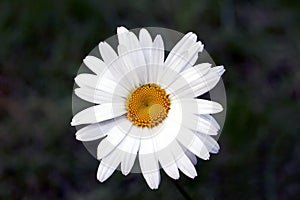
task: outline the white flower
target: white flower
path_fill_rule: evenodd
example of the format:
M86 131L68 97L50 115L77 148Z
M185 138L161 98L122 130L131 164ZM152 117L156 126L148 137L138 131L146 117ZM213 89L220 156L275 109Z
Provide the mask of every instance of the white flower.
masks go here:
M196 156L204 160L208 160L211 153L218 153L219 145L211 135L217 135L220 128L217 122L210 114L221 112L223 108L219 103L207 100L195 98L213 89L224 72L223 66L212 67L208 62L195 65L198 58L198 53L203 50L203 46L194 33L187 33L173 48L165 60L164 42L160 34L155 36L154 41L146 29L140 29L139 37L122 26L117 29L119 45L116 53L110 45L105 42L99 43L99 49L102 59L92 56L87 56L83 61L88 68L96 74L80 74L74 79L79 88L75 88L75 94L83 100L96 104L78 113L72 118L71 126L89 124L76 132L76 139L83 141L90 141L103 138L97 147L97 157L100 161L96 179L102 182L109 178L119 165L124 176L130 173L137 156L142 174L151 189L157 189L160 182L160 166L167 175L174 179L179 179L179 170L189 177L193 178L197 176L194 166L197 161Z

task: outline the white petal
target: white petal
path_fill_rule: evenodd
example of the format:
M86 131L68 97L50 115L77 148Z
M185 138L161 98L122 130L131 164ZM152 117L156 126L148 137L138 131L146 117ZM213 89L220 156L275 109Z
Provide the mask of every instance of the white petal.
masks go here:
M113 127L107 134L107 137L102 140L98 146L97 151L97 159L101 159L106 156L114 150L121 142L126 136L130 130L132 123L125 117L123 118L121 118L117 126Z
M156 65L162 66L162 65L164 62L164 45L163 40L161 36L162 35L157 35L154 40L153 45L153 46L151 54L151 58L150 63Z
M126 66L126 65L121 57L118 57L117 53L116 53L110 45L105 42L101 42L99 45L99 50L103 59L105 63L108 67L109 74L112 74L113 79L117 82L121 80L124 75L126 75L126 74L128 70Z
M121 170L122 174L126 176L127 175L129 174L133 166L136 159L137 153L126 153L123 158L121 164Z
M142 83L146 78L146 73L142 78L133 70L139 67L145 66L146 62L145 61L145 57L139 41L134 33L130 32L126 29L123 27L119 27L117 31L118 31L118 38L119 42L118 49L119 54L127 68L127 72L131 72L131 76L129 82L130 81L136 86Z
M158 169L157 171L146 173L142 173L148 185L151 189L158 189L158 188L160 181L160 173Z
M170 112L173 106L174 107L180 107L184 112L184 114L179 115L179 114L172 116L168 116L168 118L170 118L174 121L178 123L182 126L188 129L197 131L205 134L212 135L217 135L219 130L211 119L201 115L202 116L193 114L193 113L197 112L198 108L197 102L191 103L188 101L175 100L172 100ZM181 116L181 115L184 115L183 119L176 116Z
M123 26L121 26L117 28L117 33L119 34L120 33L124 33L129 32L127 28Z
M124 104L120 103L106 103L104 104L98 105L90 107L81 111L74 116L72 120L71 125L74 126L82 124L86 124L99 122L114 118L122 115L126 113L125 107Z
M155 126L151 131L156 132L156 134L157 135L153 136L153 140L155 140L156 150L159 151L162 149L166 148L177 136L179 134L181 126L180 127L180 123L178 123L172 120L168 117L164 120L163 124L164 126L158 131L155 130Z
M140 128L133 125L127 135L117 147L124 155L122 159L121 166L121 170L124 175L127 175L131 170L134 164L136 157L138 151L140 147L140 137L137 135L140 134L140 130L137 131L139 132L133 133L133 132Z
M106 136L108 131L115 126L116 126L116 121L119 119L111 119L113 120L109 120L102 122L94 124L91 124L82 128L76 132L76 139L82 141L90 141L99 139L105 136Z
M117 83L121 84L123 88L127 89L129 91L137 87L139 83L138 81L140 80L137 74L132 72L134 69L133 64L131 60L131 56L124 45L118 45L118 49L119 55L118 59L113 63L110 69L110 73L114 74L114 79Z
M175 59L179 57L177 56L183 53L183 52L188 51L189 48L196 42L197 38L197 36L193 33L189 32L176 44L169 54L165 62L166 66L171 66L171 63L173 63L173 59Z
M80 74L75 77L75 81L78 86L84 88L96 89L102 91L113 94L114 92L115 94L115 90L118 89L118 93L116 95L124 97L127 97L129 91L120 84L118 84L114 81L110 79L106 78L106 76L105 75L100 77L92 74Z
M184 58L184 62L177 66L176 71L182 72L184 69L192 68L190 67L194 66L194 65L198 58L198 53L202 51L203 50L203 46L201 42L200 41L194 44L188 49L187 54Z
M142 139L143 145L149 146L147 148L143 148L140 152L140 154L149 154L155 151L157 152L163 150L169 146L173 141L176 141L176 138L179 133L181 129L181 121L182 115L181 110L179 106L174 104L175 105L171 105L171 109L169 111L167 118L160 124L150 129L149 130L151 136L147 137L146 133L145 135L144 133ZM175 118L179 121L173 121L174 117Z
M139 84L142 85L148 83L148 75L147 70L144 70L146 66L147 65L142 66L138 66L137 64L137 69L135 69L135 72L139 78ZM137 53L136 51L135 53Z
M215 69L213 70L216 70L218 72L219 76L222 76L225 71L224 66L217 66L213 68Z
M180 143L182 145L197 156L198 157L204 160L208 160L210 155L208 151L203 143L192 131L186 129L184 130L178 134L177 139Z
M156 151L155 146L151 133L150 134L151 129L146 128L142 128L138 127L138 129L142 132L141 135L141 140L139 152L139 156L141 157L141 155L155 154Z
M200 99L180 99L181 103L188 104L193 108L198 108L198 110L194 110L193 113L196 114L214 114L222 111L223 109L222 105L216 102L208 100ZM195 105L197 106L192 106Z
M196 131L204 134L211 135L217 135L218 133L218 129L219 131L218 127L214 126L214 124L212 122L205 118L201 117L200 116L197 120Z
M177 95L183 94L186 92L187 88L188 87L192 89L195 97L199 96L209 91L214 88L219 81L221 76L224 73L225 69L221 66L217 66L219 67L214 67L210 69L208 73L203 76L200 73L198 78L193 78L192 82L191 80L190 82L189 78L185 78L185 79L188 84L189 85L186 85L175 91ZM198 75L197 73L194 75Z
M116 60L118 56L111 46L105 42L100 42L99 46L99 50L102 57L105 63L108 67Z
M200 78L193 88L195 95L196 96L194 97L199 96L209 91L215 87L219 81L221 76L225 71L226 70L222 67L221 66L212 68L211 69L208 74L207 74L202 78Z
M201 63L199 64L194 66L194 68L200 76L203 76L208 73L211 68L211 64L209 63Z
M110 93L99 90L94 89L90 88L76 88L74 91L77 96L82 99L89 102L99 104L111 102L112 100L113 95ZM120 101L122 100L121 97L116 97L118 96L114 97L114 98Z
M80 74L75 77L75 81L76 83L79 87L92 88L96 88L97 84L99 80L99 77L95 75L91 74L87 74L83 73L84 74Z
M172 153L174 159L178 168L179 169L188 176L192 178L194 178L197 174L193 165L185 153L188 150L181 145L175 140L168 146L168 148Z
M174 55L172 61L168 62L170 63L165 63L165 67L166 66L178 73L182 71L182 70L187 64L189 60L187 59L189 58L188 51L185 51L180 54Z
M103 182L109 178L113 173L120 163L122 158L122 154L118 154L120 153L116 151L113 151L112 153L107 156L103 158L98 168L97 175L97 179L101 182Z
M138 149L139 151L140 143L140 138L136 138L129 135L131 130L130 130L127 137L125 137L123 141L117 146L118 149L127 153L137 153ZM133 125L132 128L134 127Z
M118 27L117 30L117 32L119 44L123 45L127 48L131 47L130 46L129 31L124 27Z
M159 185L160 181L160 175L158 161L156 154L156 152L153 141L150 137L150 139L141 139L141 142L139 152L139 161L141 170L144 178L151 189L157 189ZM151 137L149 130L146 128L141 129L142 132L143 130L143 135Z
M151 74L152 72L152 76L149 76L149 80L153 82L158 84L167 90L169 90L173 91L172 88L169 88L168 85L174 81L178 75L174 71L167 67L163 67L163 65L152 64L154 65L150 65L149 70ZM169 94L171 94L170 92Z
M127 50L133 51L132 54L131 59L132 57L133 64L137 67L145 66L146 65L144 56L143 51L141 48L140 44L135 34L131 32L129 34L131 45L131 49L129 49Z
M188 49L189 58L190 62L192 60L195 62L193 63L189 63L190 66L193 66L194 65L196 60L197 60L199 52L202 52L203 50L204 45L199 41L195 43Z
M122 57L128 67L129 64L130 71L139 68L146 66L146 63L144 55L143 50L140 45L140 43L138 39L134 33L130 32L128 34L129 43L127 42L123 44L124 43L120 43L120 45L123 45L122 49L119 50L122 51L120 50L124 51L127 50L127 52L122 52ZM143 84L145 81L146 83L147 75L146 73L142 74L138 74L139 82L139 83ZM139 71L135 72L138 73L139 73Z
M149 63L150 59L151 52L152 46L152 39L149 33L146 29L142 28L139 33L139 37L140 45L143 51L146 63Z
M203 114L205 115L201 114L196 115L203 119L208 121L217 129L215 130L220 130L220 126L216 120L215 118L208 114Z
M195 155L193 153L186 149L185 152L186 156L190 159L194 166L195 165L197 164L197 159Z
M96 74L98 75L102 74L102 73L107 67L105 63L103 61L96 57L92 56L87 56L83 61L86 66L92 71Z
M131 52L130 54L125 46L125 45L120 44L119 46L118 44L118 52L120 56L120 57L123 61L127 69L127 71L124 75L128 76L127 72L128 73L130 73L130 77L127 79L130 83L132 87L133 88L137 87L140 83L140 79L134 69L135 69L135 65L133 63L131 59Z
M178 94L182 93L179 91L184 91L184 93L181 95L179 96L186 96L188 95L183 94L187 92L187 91L193 92L191 89L198 83L197 81L202 77L209 72L211 64L209 63L202 63L192 67L191 67L185 70L179 74L179 76L174 79L174 81L167 87L170 87ZM193 93L192 96L194 97Z
M146 158L150 157L150 160L158 159L162 167L167 174L169 176L174 179L179 179L179 174L175 160L180 153L183 153L181 147L177 144L176 138L178 134L181 129L181 124L173 121L172 118L180 119L181 115L181 111L179 106L173 105L170 110L166 119L159 125L149 129L150 134L147 138L148 135L144 133L142 135L140 152L139 153L140 157L146 157ZM153 171L153 169L156 169L156 161L146 164L148 171Z
M147 47L151 47L152 45L152 40L151 36L147 30L143 28L142 28L139 33L139 36L140 44L142 48Z
M172 153L169 148L166 148L156 154L158 154L158 159L161 166L168 176L174 179L178 179L179 177L179 173L174 156L173 157Z
M180 176L178 168L175 159L173 164L172 162L170 165L168 165L163 167L163 169L170 178L171 176L171 178L176 180L179 179Z
M220 148L219 144L218 144L214 138L208 135L207 135L200 133L196 133L197 136L201 139L208 150L210 152L215 154L218 153L218 152Z
M191 83L195 81L201 77L209 72L211 65L210 63L202 63L197 65L192 68L189 68L184 71L181 73L179 74L182 76Z
M170 77L174 78L172 79L168 77L167 78L169 79L161 81L163 83L165 83L170 84L165 87L164 87L169 95L170 100L173 102L173 100L177 100L183 98L194 98L194 93L192 89L188 87L185 88L187 89L182 92L177 89L180 88L184 86L187 86L188 84L183 77L178 76L178 74L170 73ZM176 81L176 84L172 84L175 83ZM176 76L171 76L174 75Z
M158 76L159 68L162 72L163 70L164 64L163 66L164 60L164 44L162 39L160 35L157 35L154 40L153 45L152 49L151 47L150 58L148 62L147 73L148 74L147 78L148 82L153 82L157 83L159 74Z
M140 59L142 60L138 61L144 63L144 64L141 65L145 65L145 63L143 52L141 50L141 46L139 41L137 37L134 33L130 32L126 32L128 33L120 33L118 36L120 45L124 45L127 50L127 51L132 52L130 51L140 50L139 53L142 57L139 58L134 58L132 55L132 59L134 64L138 64L135 59ZM142 59L140 58L144 58Z
M143 155L139 155L139 161L142 172L142 174L148 185L151 189L157 189L159 185L160 181L160 173L157 159L155 158L154 154L150 154L147 156ZM151 167L148 166L150 165ZM153 166L156 165L155 167Z
M112 175L115 170L115 169L109 166L104 165L101 161L101 163L99 165L97 172L97 178L100 182L104 182L106 180Z
M176 163L179 169L186 175L191 178L195 178L197 175L197 173L194 167L194 166L188 157L184 154L182 154L182 155L177 161L176 159Z
M130 72L130 71L135 68L133 68L133 64L130 59L131 59L130 56L128 58L128 51L125 45L119 44L118 47L119 59L121 59L122 63L126 69L126 73ZM126 75L125 73L124 75Z

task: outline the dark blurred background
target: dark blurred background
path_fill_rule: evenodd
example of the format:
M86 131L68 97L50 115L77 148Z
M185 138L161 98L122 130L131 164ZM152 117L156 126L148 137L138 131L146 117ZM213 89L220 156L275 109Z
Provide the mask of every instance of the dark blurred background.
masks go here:
M123 25L130 28L157 26L173 29L185 33L193 30L204 43L206 48L217 64L223 64L227 70L223 78L228 96L228 111L224 129L220 139L221 151L207 162L200 161L197 165L198 178L191 180L182 175L179 182L194 199L298 199L300 195L300 123L299 119L300 79L299 67L300 61L300 1L267 0L263 1L208 0L162 1L153 0L127 1L120 0L106 1L91 0L87 1L76 0L56 1L14 0L6 1L0 0L0 193L0 199L172 199L184 199L170 180L163 174L159 190L151 191L140 174L131 174L125 178L118 170L105 184L99 183L95 178L98 163L74 136L76 129L69 126L72 115L71 104L73 80L84 57L101 41L114 34L117 26Z

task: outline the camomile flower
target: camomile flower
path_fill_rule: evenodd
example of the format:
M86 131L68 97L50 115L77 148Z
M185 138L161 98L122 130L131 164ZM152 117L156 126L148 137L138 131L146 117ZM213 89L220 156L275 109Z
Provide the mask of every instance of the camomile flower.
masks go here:
M97 148L97 158L100 162L97 173L97 178L101 183L108 179L119 166L122 174L127 175L133 171L133 167L136 162L144 178L151 189L157 189L160 182L160 167L171 179L179 179L179 170L191 179L198 176L194 166L197 162L197 157L204 160L208 160L211 153L218 153L219 145L213 137L217 135L220 128L219 123L210 115L223 111L222 105L216 102L198 97L208 92L216 86L225 70L223 66L212 67L211 63L204 63L196 64L199 53L203 51L203 45L194 33L189 32L181 38L168 54L165 50L163 37L159 34L152 37L146 29L141 29L137 35L123 27L118 27L117 32L118 43L115 51L107 42L100 42L98 47L101 58L89 55L82 61L93 73L82 73L76 76L75 81L78 86L74 91L79 98L94 104L74 115L71 126L84 126L76 132L76 139L84 142L101 139Z

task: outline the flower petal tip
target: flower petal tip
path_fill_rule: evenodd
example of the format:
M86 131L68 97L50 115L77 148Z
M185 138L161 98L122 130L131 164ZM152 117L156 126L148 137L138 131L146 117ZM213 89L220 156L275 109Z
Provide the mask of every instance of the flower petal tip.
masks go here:
M127 29L123 26L121 26L117 28L117 33L120 34L129 32L128 29Z
M223 65L219 65L221 66L217 66L216 68L219 75L220 76L222 76L226 70L225 69Z
M154 41L161 40L162 40L162 36L159 34L155 37Z
M204 44L201 44L200 50L198 51L202 52L204 49Z
M105 181L104 177L102 176L98 177L97 176L97 180L102 183Z
M76 126L76 123L73 119L70 124L72 126Z
M210 158L210 154L208 152L208 155L203 159L205 160L209 160Z
M178 174L174 174L172 178L175 180L178 180L180 177L179 172Z
M126 176L131 172L129 171L122 171L122 173L125 177Z
M80 141L84 141L81 136L76 134L75 136L76 140Z
M104 154L102 151L98 151L97 149L97 160L101 160L105 155Z
M223 110L223 106L219 103L214 104L216 105L216 109L215 107L216 110L216 113L224 111Z

